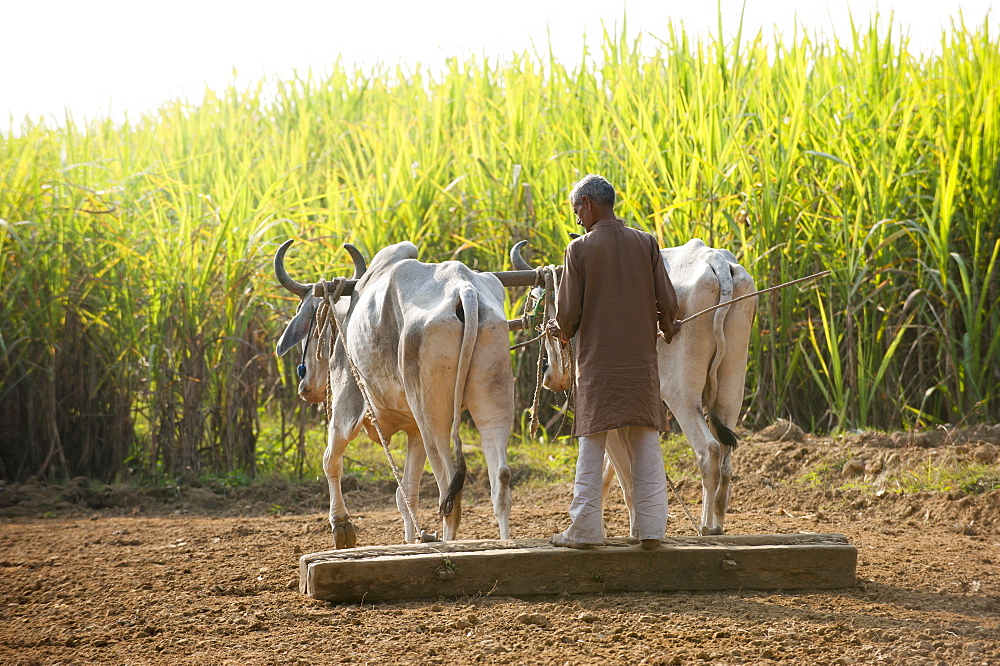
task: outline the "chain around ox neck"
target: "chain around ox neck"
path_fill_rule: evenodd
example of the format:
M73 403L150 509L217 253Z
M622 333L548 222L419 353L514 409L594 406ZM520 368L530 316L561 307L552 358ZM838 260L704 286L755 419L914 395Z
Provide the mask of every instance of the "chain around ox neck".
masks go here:
M331 328L330 319L335 320L339 333L338 337L344 350L349 367L365 402L366 414L376 429L380 442L398 486L409 516L420 541L438 541L437 536L420 529L416 514L404 487L399 470L391 454L389 446L374 412L373 404L362 377L351 357L346 341L346 330L343 325L343 320L337 313L335 307L343 291L346 281L345 277L339 277L332 281L335 287L330 291L328 282L323 282L323 296L316 313L318 329L317 335L321 336L327 329ZM328 424L332 419L332 382L328 382L327 392L324 406ZM332 330L327 342L326 356L332 359L333 335ZM321 352L321 345L317 344L317 358Z

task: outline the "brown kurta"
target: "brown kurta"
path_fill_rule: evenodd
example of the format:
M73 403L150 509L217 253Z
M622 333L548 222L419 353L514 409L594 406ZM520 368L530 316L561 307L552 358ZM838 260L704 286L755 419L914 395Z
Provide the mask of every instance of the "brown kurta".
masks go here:
M664 266L655 237L645 232L625 226L621 220L597 222L588 233L572 241L565 251L563 275L558 294L556 321L567 337L576 336L577 381L575 431L576 436L586 436L625 426L643 426L665 431L667 427L665 409L660 397L656 343L657 327L668 333L677 311L677 298Z

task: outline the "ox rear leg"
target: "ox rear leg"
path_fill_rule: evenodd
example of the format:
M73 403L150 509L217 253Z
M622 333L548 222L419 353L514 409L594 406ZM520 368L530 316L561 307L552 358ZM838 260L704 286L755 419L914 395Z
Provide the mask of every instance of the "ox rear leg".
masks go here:
M492 505L501 539L511 539L510 516L512 503L511 488L511 472L507 463L508 443L513 426L515 410L514 399L514 385L509 362L509 334L502 320L502 307L498 307L498 318L489 325L481 325L466 381L463 402L478 430L489 477Z
M698 451L697 456L699 468L702 475L703 483L701 530L701 535L719 535L723 534L722 518L719 514L721 482L721 470L724 447L713 438L707 441L703 451Z
M431 427L421 427L425 453L432 470L438 489L438 498L439 514L442 520L441 537L444 541L455 540L461 517L461 502L462 494L461 487L464 483L464 470L458 473L450 458L449 443L447 439L436 435ZM456 484L456 488L452 488L452 483Z
M667 393L665 401L692 448L698 463L698 470L701 474L701 533L706 536L722 533L722 522L718 514L718 501L721 478L723 447L715 437L705 421L700 401L693 404L685 400L685 395L674 393Z
M607 538L608 532L606 522L604 519L604 509L607 505L607 500L612 483L617 476L614 465L610 457L606 454L602 476L602 492L601 496L602 500L601 504L602 508L602 538ZM628 498L625 503L630 507ZM631 517L631 508L630 510L630 519Z
M444 541L455 540L461 518L461 506L462 492L461 487L464 483L464 469L458 472L450 460L447 440L439 437L434 437L424 434L424 450L431 467L438 489L438 498L439 514L442 520L441 537ZM454 483L456 488L451 488Z
M714 437L707 436L696 450L696 456L700 472L702 476L702 511L700 531L702 535L719 535L723 534L722 518L719 514L723 447Z
M514 418L513 379L509 371L496 373L501 359L483 354L477 349L466 386L465 397L466 406L480 435L481 445L488 471L493 511L498 525L500 539L511 539L510 516L512 503L511 488L511 472L507 463L507 449ZM503 355L507 354L507 330L485 332L482 339L494 336L495 342L494 349L499 348ZM503 357L502 362L507 365L507 360ZM497 363L490 362L493 357Z
M402 478L402 487L397 489L395 494L397 507L403 519L404 527L404 543L415 543L419 540L417 532L418 527L412 519L403 494L404 489L414 514L417 510L419 497L419 483L426 457L423 441L418 432L408 433L407 452Z
M718 530L715 534L724 534L724 522L730 499L730 490L732 477L731 454L734 447L722 444L719 488L716 494L715 503L715 514L717 517L717 524Z
M511 472L507 464L506 457L507 442L510 434L509 422L506 420L501 424L477 426L479 430L490 483L491 497L494 514L499 528L500 539L511 539L509 522L512 503L511 490Z
M604 471L602 497L602 511L607 507L607 497L612 480L616 475L623 494L623 498L629 514L630 528L630 535L635 537L635 513L630 456L617 430L608 431L606 439L606 457Z
M491 469L491 493L494 512L498 525L500 539L506 540L511 538L509 521L512 504L512 498L510 486L511 480L511 472L507 464L502 464L496 470L495 475Z
M507 540L511 538L511 534L509 522L512 503L512 498L510 486L511 478L511 471L505 463L494 471L490 469L491 485L491 496L494 512L498 525L500 539Z
M323 461L329 487L330 499L329 519L336 549L353 548L357 543L356 529L350 519L343 496L341 485L341 480L343 472L343 455L350 440L338 438L331 432Z
M461 502L462 496L462 490L451 495L451 509L449 513L445 514L444 509L446 498L449 494L449 490L446 486L440 494L443 541L451 541L456 539L461 520L462 508Z
M490 480L491 499L494 513L499 529L499 539L506 540L511 539L510 524L510 515L512 503L511 486L511 472L506 463L492 463L488 462L488 472Z
M356 530L348 515L335 519L331 524L336 549L354 548L357 543L357 539Z
M442 520L441 537L444 541L455 540L461 518L461 506L462 492L461 487L464 483L464 468L459 474L450 459L447 439L426 434L422 432L426 457L430 464L438 489L438 498L439 514ZM452 488L453 483L456 487Z
M696 459L702 479L702 511L700 531L702 535L715 535L722 534L721 518L717 515L721 475L723 447L713 436L701 414L700 404L690 409L672 409L673 413L696 455Z
M605 458L602 481L602 505L606 505L611 486L616 477L616 473L615 468L610 456Z
M737 444L737 438L732 429L727 426L713 413L710 418L712 429L721 444L719 486L715 496L714 514L717 520L718 534L722 534L725 517L729 505L732 476L731 455ZM730 414L731 422L735 420L735 414Z

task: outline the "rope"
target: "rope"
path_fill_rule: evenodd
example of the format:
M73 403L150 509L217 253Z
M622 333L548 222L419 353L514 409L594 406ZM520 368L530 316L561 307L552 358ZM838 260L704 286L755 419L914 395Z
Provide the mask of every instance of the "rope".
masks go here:
M696 535L700 535L700 531L698 523L694 519L687 506L683 501L668 474L666 476L667 484L670 490L674 495L676 500L682 507L692 525Z
M544 342L539 347L538 357L536 369L536 385L533 396L532 406L530 411L529 432L529 437L535 438L539 424L538 409L543 377L543 371L542 367L544 348Z
M542 316L541 334L531 341L542 340L548 333L547 327L546 312L549 300L554 302L555 294L551 282L545 279L547 266L536 268L535 287L544 285L541 297L536 304L532 314L537 315L540 308ZM529 436L535 438L539 424L539 417L538 410L543 378L543 361L544 341L539 344L536 369L536 382L530 414L529 429Z
M530 298L525 298L524 307L520 318L521 322L521 330L540 329L542 331L539 335L528 340L514 345L510 347L511 351L524 347L542 338L545 334L544 325L544 321L538 326L533 326L532 321L540 319L544 320L545 308L545 298L547 293L543 288L542 297L535 304L535 306L529 311ZM536 277L534 287L538 287L541 281L539 270L541 269L536 269Z
M743 295L725 302L710 307L698 312L679 321L678 324L683 324L696 318L713 311L733 304L742 300L778 290L789 286L821 277L824 277L831 274L832 270L826 270L811 275L771 287Z
M521 342L514 345L510 347L511 351L521 348L539 340L547 334L543 331L543 332L536 336L526 341Z
M568 415L571 408L575 409L575 379L573 379L573 383L567 392L567 401L563 407L563 411L559 426L555 434L552 439L555 440L560 437L568 420Z
M535 287L543 286L542 296L529 315L527 299L522 319L526 324L530 324L530 317L547 314L549 308L555 310L555 300L559 284L556 266L550 265L536 268ZM567 404L573 401L575 385L575 362L571 346L556 339L547 329L545 320L541 325L541 333L534 338L512 346L512 350L543 339L547 336L552 337L554 342L560 346L559 359L550 359L551 363L559 363L562 370L570 375L570 386L567 392L569 400ZM530 415L529 436L535 437L539 424L538 414L543 375L542 367L544 348L544 341L539 348L536 375L536 383ZM568 414L568 408L564 414L555 438L560 435L566 422Z
M337 313L334 305L339 299L347 279L339 277L333 281L334 289L332 293L328 290L330 282L323 282L323 297L317 309L316 317L320 335L329 328L331 316L335 320L339 333L337 337L340 341L353 376L365 402L366 408L365 416L369 418L375 428L404 502L408 514L422 542L429 538L428 533L420 529L416 514L404 488L400 473L391 454L388 443L377 420L367 388L351 356L346 343L346 332L342 319ZM325 409L329 423L332 418L332 382L328 382L327 398L325 402ZM332 357L333 333L327 339L327 357ZM321 345L317 345L317 357L319 357Z

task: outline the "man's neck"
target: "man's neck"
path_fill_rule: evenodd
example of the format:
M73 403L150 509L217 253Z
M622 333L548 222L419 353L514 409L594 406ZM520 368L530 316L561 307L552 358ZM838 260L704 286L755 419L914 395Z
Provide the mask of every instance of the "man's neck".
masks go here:
M598 225L603 223L614 222L620 222L621 220L612 214L610 217L602 217L591 224L587 229L588 232Z

